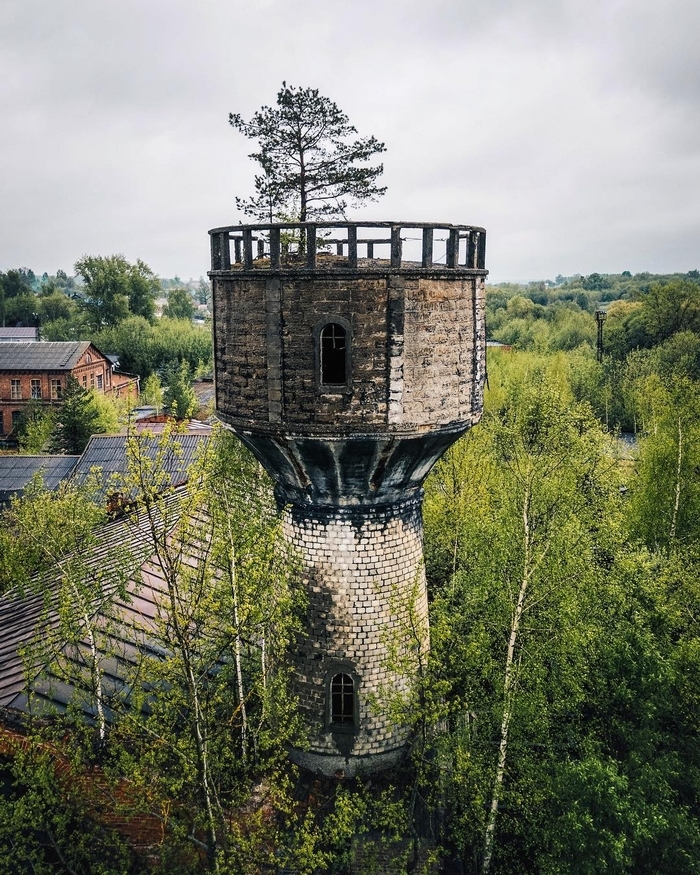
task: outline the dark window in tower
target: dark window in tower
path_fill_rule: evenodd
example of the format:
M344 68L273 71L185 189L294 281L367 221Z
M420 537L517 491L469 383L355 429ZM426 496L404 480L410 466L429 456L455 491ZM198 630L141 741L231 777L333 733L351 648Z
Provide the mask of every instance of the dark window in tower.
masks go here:
M347 333L345 328L337 323L328 323L322 330L320 336L320 382L324 385L345 385L347 381Z
M355 698L354 681L350 675L342 673L334 676L330 683L331 701L330 721L332 725L341 725L352 726L355 722Z

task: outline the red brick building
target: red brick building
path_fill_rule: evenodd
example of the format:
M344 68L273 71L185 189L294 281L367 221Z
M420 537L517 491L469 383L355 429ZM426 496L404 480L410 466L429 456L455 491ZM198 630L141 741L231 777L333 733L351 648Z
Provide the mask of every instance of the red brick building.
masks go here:
M22 413L32 400L52 404L58 404L63 397L69 377L73 377L86 389L109 394L113 393L113 377L112 362L89 341L73 341L69 342L37 342L0 344L0 436L7 436L12 432Z

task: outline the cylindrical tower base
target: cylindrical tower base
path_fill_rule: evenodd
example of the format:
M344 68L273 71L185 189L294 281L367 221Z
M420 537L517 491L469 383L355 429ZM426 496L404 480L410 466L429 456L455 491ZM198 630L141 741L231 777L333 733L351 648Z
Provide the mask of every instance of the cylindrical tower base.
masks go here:
M420 656L428 647L428 609L422 554L421 498L416 497L387 506L354 508L291 506L285 512L285 535L300 553L308 598L307 623L293 655L296 686L300 707L309 724L309 750L292 750L292 759L306 768L329 776L341 770L348 776L392 765L400 758L409 732L390 711L391 701L410 700Z

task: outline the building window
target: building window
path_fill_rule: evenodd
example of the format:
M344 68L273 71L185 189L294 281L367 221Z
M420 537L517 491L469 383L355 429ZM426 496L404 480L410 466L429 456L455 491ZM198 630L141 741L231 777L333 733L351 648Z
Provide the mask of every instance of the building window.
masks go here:
M11 379L11 399L18 400L22 398L21 389L21 384L19 379Z
M62 389L61 380L53 377L50 381L50 391L52 400L60 400L62 396Z
M30 397L33 399L42 399L41 383L40 379L30 379Z
M351 331L349 322L341 317L334 317L332 322L325 320L317 325L314 332L316 355L317 387L321 392L331 392L350 393L352 384L351 365Z
M352 677L345 673L339 673L332 677L330 685L330 720L331 726L355 727L355 685Z
M95 373L91 371L90 378L90 385L91 389L95 389Z
M327 385L344 385L346 381L346 365L347 333L344 327L336 323L330 323L321 330L320 364L321 370L321 383Z
M103 390L103 375L99 372L96 377L96 385L98 390Z
M16 411L12 411L12 429L16 428L19 424L21 419L21 411L14 410Z
M87 375L83 375L85 376L82 376L82 384L84 389L87 389Z
M4 422L4 415L3 411L0 410L0 434L4 434L5 433Z
M92 357L90 353L88 353L86 354L86 358L85 360L87 364L93 363L92 362Z

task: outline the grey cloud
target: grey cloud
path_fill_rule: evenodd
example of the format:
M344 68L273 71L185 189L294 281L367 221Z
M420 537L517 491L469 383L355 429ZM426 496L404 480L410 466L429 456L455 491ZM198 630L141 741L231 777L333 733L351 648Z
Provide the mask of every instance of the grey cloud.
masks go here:
M160 0L95 3L84 0L6 0L0 6L0 168L0 270L26 263L36 270L69 268L83 252L141 257L163 274L198 275L207 270L207 228L237 221L233 196L249 193L255 168L245 157L252 147L227 125L228 111L248 114L263 103L272 104L281 80L317 87L338 102L361 131L386 140L386 199L367 208L365 216L466 221L488 226L489 262L494 278L531 278L575 271L691 269L700 225L699 124L696 110L700 61L693 45L700 15L696 0L669 0L663 5L644 0L491 0L449 0L331 4L317 0L245 2L241 0Z

